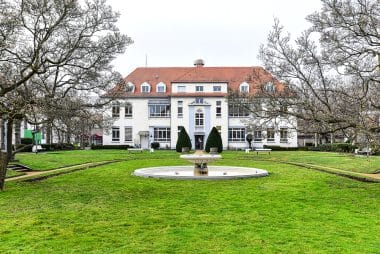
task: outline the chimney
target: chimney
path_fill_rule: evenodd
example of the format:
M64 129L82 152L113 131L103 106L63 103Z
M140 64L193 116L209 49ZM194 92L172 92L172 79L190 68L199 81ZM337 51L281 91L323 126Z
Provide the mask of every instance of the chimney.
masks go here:
M203 59L198 59L194 61L194 66L199 67L203 67L204 66L204 62Z

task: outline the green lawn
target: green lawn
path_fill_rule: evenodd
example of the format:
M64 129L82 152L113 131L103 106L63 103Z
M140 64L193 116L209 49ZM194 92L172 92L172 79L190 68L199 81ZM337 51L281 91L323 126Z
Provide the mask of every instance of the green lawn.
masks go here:
M277 162L264 161L269 158L305 159L304 153L274 153L270 156L231 152L223 153L224 158L217 163L221 165L249 166L267 169L271 175L265 178L221 181L206 181L164 180L139 178L131 175L134 169L147 166L188 164L172 152L163 152L132 154L114 150L110 151L86 151L64 152L65 160L56 155L56 160L64 164L74 164L96 160L114 159L112 155L125 161L63 175L39 182L7 182L6 191L0 194L0 252L5 253L380 253L380 223L380 185L376 183L365 183L334 175ZM37 166L41 168L40 154L35 157L22 156L24 161L34 159Z
M380 171L380 156L371 156L367 158L366 156L357 156L350 154L341 153L323 152L306 152L302 151L294 152L288 152L276 151L269 157L264 154L259 155L260 158L273 160L274 161L291 162L295 162L311 164L330 167L356 172L365 173L375 173L376 171Z

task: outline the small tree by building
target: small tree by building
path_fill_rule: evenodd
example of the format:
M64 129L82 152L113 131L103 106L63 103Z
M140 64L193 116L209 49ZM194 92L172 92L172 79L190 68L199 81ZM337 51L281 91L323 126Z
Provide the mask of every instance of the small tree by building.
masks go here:
M221 153L223 150L223 146L222 139L218 130L214 127L213 127L208 137L206 142L206 146L205 148L206 152L210 152L210 148L213 147L217 147L218 149L218 153Z
M190 151L192 146L190 138L184 127L182 127L178 136L178 137L176 145L176 151L178 152L182 152L182 148L187 147L188 147Z

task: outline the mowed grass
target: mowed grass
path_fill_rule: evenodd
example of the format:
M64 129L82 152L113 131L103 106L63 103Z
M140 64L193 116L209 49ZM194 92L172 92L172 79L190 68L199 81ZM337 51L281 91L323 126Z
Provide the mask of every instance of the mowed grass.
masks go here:
M294 163L294 162L310 164L330 167L354 172L365 173L375 173L376 171L380 171L380 156L356 156L352 154L341 153L323 152L319 152L303 151L291 152L275 151L269 156L265 156L265 154L259 154L259 159L268 159L273 161L290 162Z
M270 171L270 177L254 179L215 181L197 181L148 179L131 176L132 171L137 168L164 165L183 165L188 163L179 159L175 152L160 152L126 155L125 161L64 175L39 182L7 182L6 191L0 194L0 252L5 253L380 253L380 225L378 221L380 214L380 185L376 183L366 183L291 165L259 160L263 155L248 157L238 152L226 152L217 164L256 167ZM98 157L106 156L99 151Z
M253 152L246 154L242 151L227 151L222 153L225 158L231 158L256 161L267 160L278 162L297 162L330 167L354 172L365 173L374 173L380 170L380 156L372 156L368 157L362 156L355 156L351 154L338 153L302 151L292 152L274 151L269 155L265 153L261 153L257 155ZM143 155L139 154L132 154L125 150L78 150L74 151L43 152L37 154L31 153L20 153L16 155L16 159L22 164L24 164L35 170L47 170L65 166L68 166L92 162L111 160L131 160L145 156L150 159L159 158L165 158L176 157L180 156L172 151L156 151L150 155L146 150Z

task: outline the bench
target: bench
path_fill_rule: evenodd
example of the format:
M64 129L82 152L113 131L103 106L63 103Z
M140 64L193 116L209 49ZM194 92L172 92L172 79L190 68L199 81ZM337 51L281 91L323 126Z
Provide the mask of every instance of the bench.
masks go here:
M354 153L357 154L367 155L371 155L372 153L372 149L370 148L363 148L362 150L356 149L355 149Z
M254 150L258 156L259 152L268 152L269 154L270 156L270 154L272 150L273 149L265 148L257 148Z
M136 152L141 152L142 154L143 150L142 148L128 148L128 153L136 153L134 152L138 153Z

